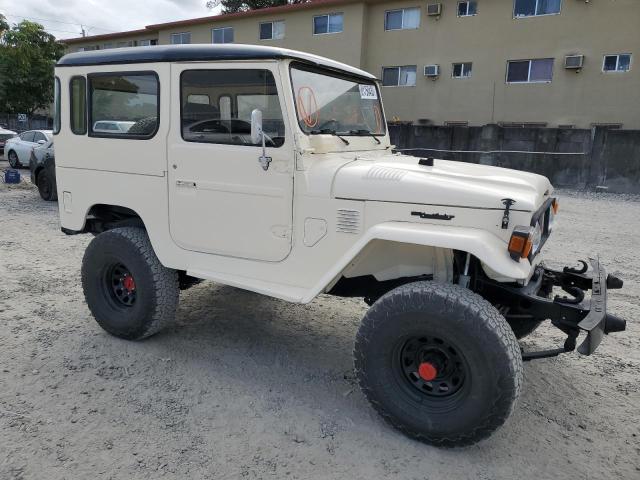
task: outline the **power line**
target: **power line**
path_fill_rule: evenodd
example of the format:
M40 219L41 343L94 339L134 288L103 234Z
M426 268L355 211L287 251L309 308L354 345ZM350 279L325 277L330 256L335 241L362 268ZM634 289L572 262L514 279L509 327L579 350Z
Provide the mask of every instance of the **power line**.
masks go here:
M9 14L4 14L5 16L25 19L32 20L50 22L59 23L71 25L76 25L82 27L84 24L73 22L68 22L57 20L45 18L41 18L21 15ZM112 33L116 32L113 30L107 29L100 27L89 25L84 25L92 29L96 29L106 31ZM78 33L76 32L66 32L69 33ZM64 30L55 30L62 32Z

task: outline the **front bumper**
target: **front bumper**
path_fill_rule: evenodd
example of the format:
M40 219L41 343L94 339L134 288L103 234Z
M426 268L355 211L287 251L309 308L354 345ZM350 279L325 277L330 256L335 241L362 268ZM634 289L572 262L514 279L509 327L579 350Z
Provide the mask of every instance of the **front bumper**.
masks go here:
M560 271L538 266L529 284L523 287L500 283L486 278L477 280L476 291L500 308L507 319L511 321L540 321L550 319L552 324L568 335L563 348L522 355L526 359L547 357L574 350L579 333L585 332L586 336L578 348L578 352L584 355L591 355L600 344L605 334L626 330L626 321L607 313L607 293L609 289L620 289L623 285L622 280L607 274L597 259L589 259L593 270L587 274L587 262L583 262L580 270L567 267ZM569 295L551 297L554 287L559 287ZM591 298L585 301L585 293L591 289Z

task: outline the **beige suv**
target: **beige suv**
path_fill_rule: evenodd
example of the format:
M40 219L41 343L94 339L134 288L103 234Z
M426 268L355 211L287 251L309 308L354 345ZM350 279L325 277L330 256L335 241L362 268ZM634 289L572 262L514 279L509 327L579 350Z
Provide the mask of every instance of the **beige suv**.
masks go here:
M183 45L72 53L62 58L56 66L56 172L62 230L67 234L94 233L82 263L82 280L86 301L97 322L112 335L133 340L147 338L173 322L181 288L203 278L296 303L308 303L321 293L361 298L370 306L355 340L355 371L366 396L387 421L411 437L439 446L468 445L488 436L508 419L522 386L522 361L574 350L580 334L584 337L578 352L591 355L606 333L625 329L625 321L606 313L607 288L621 288L621 280L608 276L595 259L589 274L586 267L553 271L541 264L541 252L560 206L548 179L531 173L393 153L376 78L364 71L310 54L283 49L240 45ZM545 319L567 336L563 346L542 352L522 352L517 340L530 333ZM94 129L98 121L133 122L124 133ZM565 297L552 297L553 286L565 289Z

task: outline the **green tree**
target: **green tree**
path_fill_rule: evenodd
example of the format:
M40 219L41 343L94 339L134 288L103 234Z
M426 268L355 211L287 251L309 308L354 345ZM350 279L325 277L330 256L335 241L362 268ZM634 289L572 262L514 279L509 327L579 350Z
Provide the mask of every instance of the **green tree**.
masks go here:
M53 100L53 74L55 62L64 54L65 46L56 41L54 36L46 32L42 25L26 20L10 27L6 21L5 17L0 14L0 111L8 113L23 113L32 114L36 109L48 107Z
M222 4L222 13L233 13L251 10L284 5L291 4L305 3L311 0L214 0L207 2L207 7L212 8Z

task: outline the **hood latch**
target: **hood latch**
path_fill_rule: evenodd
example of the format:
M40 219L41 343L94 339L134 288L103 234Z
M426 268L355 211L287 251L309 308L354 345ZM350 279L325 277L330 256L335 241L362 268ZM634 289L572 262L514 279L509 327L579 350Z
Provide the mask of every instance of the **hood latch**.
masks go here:
M505 208L502 219L502 229L508 229L509 223L510 207L516 203L516 201L512 199L508 198L504 198L506 199L502 199L502 202L504 206L505 204Z

